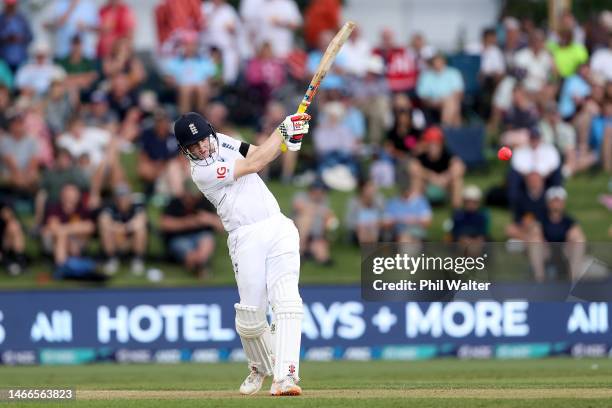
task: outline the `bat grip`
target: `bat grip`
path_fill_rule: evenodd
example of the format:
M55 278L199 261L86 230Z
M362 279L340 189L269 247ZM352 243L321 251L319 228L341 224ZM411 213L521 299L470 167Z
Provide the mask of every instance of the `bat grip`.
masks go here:
M303 102L299 105L297 112L298 113L305 113L308 107L308 104ZM283 141L281 145L281 152L284 153L287 151L287 147L284 141Z

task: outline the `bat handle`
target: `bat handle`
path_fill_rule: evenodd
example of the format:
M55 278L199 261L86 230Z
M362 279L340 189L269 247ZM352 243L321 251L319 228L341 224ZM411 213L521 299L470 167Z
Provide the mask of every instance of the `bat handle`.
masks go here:
M308 107L308 103L302 102L299 106L297 112L298 113L305 113ZM284 153L287 151L287 147L284 141L283 141L281 145L281 152Z

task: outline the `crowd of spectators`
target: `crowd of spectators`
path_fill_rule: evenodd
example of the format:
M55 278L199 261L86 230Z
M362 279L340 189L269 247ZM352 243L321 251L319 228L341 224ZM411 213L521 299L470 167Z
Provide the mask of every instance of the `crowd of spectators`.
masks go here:
M139 275L145 271L151 232L163 236L168 257L200 277L210 276L210 261L221 226L212 206L189 184L189 168L172 135L172 119L182 112L199 111L220 131L241 138L237 129L254 129L252 143L268 135L294 106L316 68L330 39L341 24L341 0L312 0L301 12L294 0L241 0L237 9L225 0L159 0L152 16L138 16L123 0L107 0L100 8L91 0L50 0L42 38L35 38L28 18L17 0L3 0L0 24L0 255L10 274L17 275L26 267L26 242L31 239L53 260L55 278L102 278L114 275L127 255L132 273ZM496 26L482 30L482 41L458 51L479 64L471 71L428 43L426 33L415 33L409 38L398 38L390 28L381 29L379 42L371 45L356 28L319 90L310 138L298 164L295 153L286 153L261 176L310 187L293 198L293 217L300 231L303 256L323 265L331 264L329 232L338 228L339 217L354 244L382 241L421 242L428 239L433 206L448 202L452 208L448 239L473 248L490 238L487 202L499 202L514 214L506 231L508 238L526 241L584 241L578 222L564 213L564 181L581 171L612 171L612 30L608 13L593 21L587 33L569 11L562 14L557 31L538 29L531 21L505 17ZM482 147L451 148L450 131L476 123L486 125L494 146L508 145L515 151L500 195L489 201L477 186L463 184L468 165L461 152ZM153 18L157 32L157 47L145 53L134 52L134 33L139 20ZM326 197L329 189L357 191L347 204L346 218L335 215ZM542 279L541 255L530 253L537 279ZM398 195L387 200L377 189L397 186ZM161 216L150 218L150 205L162 207Z

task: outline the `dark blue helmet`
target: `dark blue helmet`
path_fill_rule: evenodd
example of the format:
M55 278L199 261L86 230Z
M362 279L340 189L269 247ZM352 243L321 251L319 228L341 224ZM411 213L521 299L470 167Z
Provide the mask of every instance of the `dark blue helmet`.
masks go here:
M192 160L205 160L209 164L208 159L200 159L194 156L189 153L188 147L200 141L210 137L211 139L211 145L218 142L216 132L210 123L200 114L194 112L190 112L180 116L174 123L174 132L181 150L185 155ZM215 151L211 151L211 159L212 157L212 153L216 153Z

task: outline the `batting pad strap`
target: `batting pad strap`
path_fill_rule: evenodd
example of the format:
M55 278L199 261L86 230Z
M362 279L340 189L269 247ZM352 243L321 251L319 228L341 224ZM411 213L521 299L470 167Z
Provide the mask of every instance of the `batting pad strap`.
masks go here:
M235 322L236 326L236 330L239 335L247 358L249 362L249 367L254 367L261 373L268 375L272 375L273 371L273 352L271 338L270 328L266 318L265 310L261 310L254 306L235 304L236 316Z

